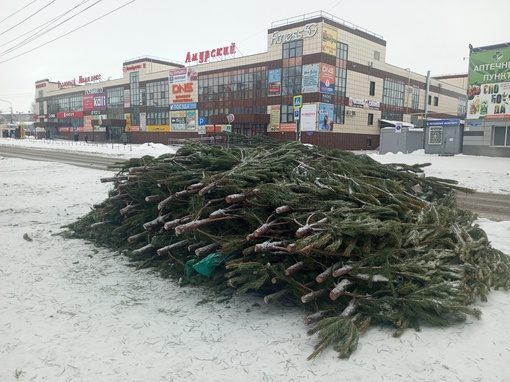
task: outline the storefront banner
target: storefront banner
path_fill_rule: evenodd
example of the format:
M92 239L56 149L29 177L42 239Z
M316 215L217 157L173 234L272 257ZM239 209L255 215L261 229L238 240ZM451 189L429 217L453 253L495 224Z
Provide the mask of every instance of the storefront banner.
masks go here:
M198 80L198 65L193 65L195 66L191 66L183 68L173 69L169 71L169 84L183 83L187 82L196 81Z
M503 115L510 112L510 82L506 82L502 83L494 83L470 86L468 98L467 119L485 119L490 115Z
M333 130L334 118L334 105L328 104L319 104L319 127L318 129L322 131L331 131Z
M180 103L170 104L170 109L171 111L184 110L196 110L198 107L198 103L196 102L183 102L185 103Z
M93 98L94 110L106 110L107 107L106 102L106 93L96 93L98 94L93 94Z
M130 91L129 89L125 89L124 92L124 106L125 108L129 108L131 106L130 99Z
M196 130L196 110L190 111L171 111L171 130L174 131L192 130Z
M323 23L322 49L322 52L336 57L336 45L338 37L338 33L337 29L333 27Z
M319 92L319 64L311 64L307 65L303 65L302 74L302 84L301 93L308 93Z
M268 70L268 95L271 96L277 96L281 95L281 80L282 70L280 69L276 69L272 70Z
M444 119L440 120L429 120L426 122L427 126L459 126L460 124L460 120L458 119Z
M380 108L380 102L366 99L361 99L349 97L349 107L365 108L363 109L379 110Z
M316 131L317 119L317 108L316 104L303 104L301 109L301 113L300 120L301 118L300 127L300 131Z
M131 114L129 113L125 113L124 116L124 118L126 121L125 131L131 131L131 126L132 128L131 121Z
M83 111L73 111L71 112L59 112L56 114L56 118L62 119L63 118L77 118L85 116Z
M283 132L296 132L296 123L281 123L280 126L280 131Z
M280 118L281 112L280 105L273 105L269 106L270 110L269 109L270 117L270 131L279 131L280 129Z
M335 82L336 70L335 66L331 65L322 63L320 69L320 92L333 95L335 91Z
M84 94L82 100L83 106L83 110L86 111L90 111L94 110L94 95L92 94Z
M146 113L140 113L140 131L147 131L147 122Z
M470 57L469 74L469 86L493 83L510 82L510 47L505 47L496 49L488 50L477 52L472 52Z

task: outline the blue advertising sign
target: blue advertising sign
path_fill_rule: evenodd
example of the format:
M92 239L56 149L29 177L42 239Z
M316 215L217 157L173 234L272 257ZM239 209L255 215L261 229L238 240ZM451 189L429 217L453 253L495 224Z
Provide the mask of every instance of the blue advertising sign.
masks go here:
M170 109L171 111L180 110L194 110L198 108L198 103L196 102L186 102L182 103L178 103L170 104Z
M455 126L460 125L460 120L458 119L443 119L439 120L428 120L427 122L427 126Z

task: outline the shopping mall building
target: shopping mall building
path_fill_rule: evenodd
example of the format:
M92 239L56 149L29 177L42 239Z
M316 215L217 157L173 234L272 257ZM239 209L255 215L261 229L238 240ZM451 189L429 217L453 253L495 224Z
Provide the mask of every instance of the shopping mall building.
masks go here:
M90 73L56 82L46 79L35 82L37 121L36 126L44 129L47 137L88 136L89 140L118 140L125 130L133 143L153 142L166 143L181 139L207 137L229 131L246 135L266 135L285 140L297 140L325 147L354 150L375 149L379 146L380 128L404 122L423 127L427 118L446 119L465 117L467 101L467 74L438 77L415 73L409 68L400 68L386 63L386 41L381 36L321 11L273 23L267 34L267 52L239 57L235 42L220 42L209 50L189 53L183 59L184 64L148 57L124 61L122 78L104 81L100 74Z

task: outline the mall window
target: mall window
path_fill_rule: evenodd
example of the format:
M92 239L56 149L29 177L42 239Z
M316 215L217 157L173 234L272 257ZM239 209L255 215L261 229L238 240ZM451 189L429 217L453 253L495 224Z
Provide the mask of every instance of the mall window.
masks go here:
M293 105L282 105L281 108L281 122L284 123L289 123L294 122L294 109Z
M136 72L130 72L130 93L131 115L131 124L134 126L139 126L140 122L140 106L141 102L139 82L139 74L136 70Z
M337 41L336 48L336 57L342 60L347 61L348 59L348 45Z
M428 105L431 105L432 103L432 97L430 94L428 97Z
M368 113L368 119L367 124L369 125L373 125L374 123L374 114L372 113Z
M44 105L43 96L43 92L41 89L38 93L38 101L37 101L39 104L39 114L44 114Z
M282 48L283 50L283 59L295 57L301 57L303 54L303 40L296 40L290 42L284 43Z
M295 66L287 67L283 68L282 73L282 95L296 95L301 93L302 73L302 68L300 64L299 66Z
M375 81L370 81L369 90L369 95L371 96L375 96Z
M419 104L420 88L416 87L413 87L412 90L412 99L411 108L415 110L419 108Z
M493 145L496 146L510 146L510 126L493 126Z
M335 89L335 94L337 98L346 96L346 90L347 70L344 68L338 67L336 68Z
M147 121L147 125L169 125L169 112L167 111L148 111L146 115Z
M146 84L146 89L147 99L146 103L148 108L155 107L161 107L167 109L169 102L169 89L168 82L164 80L165 81L159 81Z
M379 61L380 59L380 52L378 51L374 51L374 55L373 56L374 60L375 60Z
M343 105L335 105L334 110L334 123L339 124L345 124L345 106Z
M381 114L381 118L384 119L396 120L400 121L403 119L404 105L405 83L391 79L385 79L383 86L383 97L382 101L384 106L384 109Z
M113 88L106 89L107 103L107 117L110 119L124 119L124 87L117 87Z
M438 106L439 102L439 98L438 96L434 96L434 106Z

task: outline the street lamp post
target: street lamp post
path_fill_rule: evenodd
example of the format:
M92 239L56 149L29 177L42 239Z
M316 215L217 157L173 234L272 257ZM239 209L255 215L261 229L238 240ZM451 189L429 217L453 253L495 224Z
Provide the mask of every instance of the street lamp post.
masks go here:
M9 101L4 100L0 99L0 101L9 103L10 104L11 118L11 125L13 122L13 112L12 103Z

